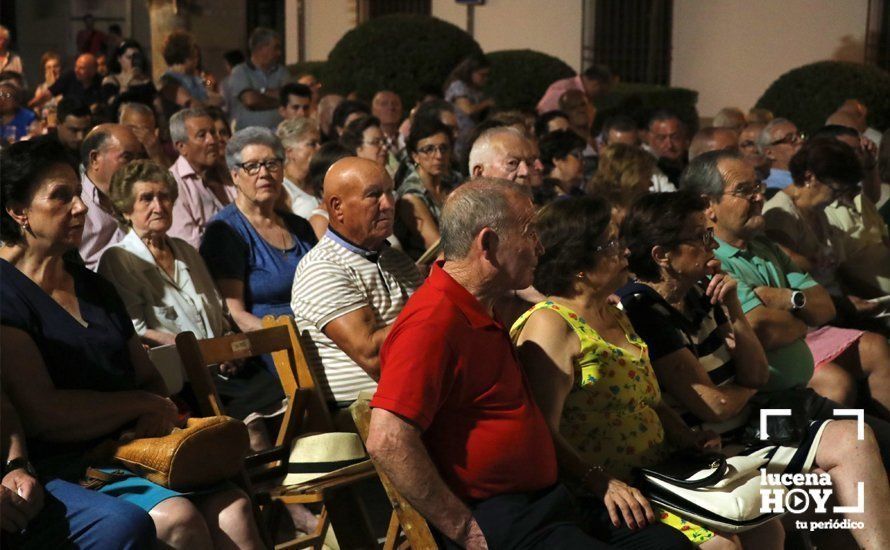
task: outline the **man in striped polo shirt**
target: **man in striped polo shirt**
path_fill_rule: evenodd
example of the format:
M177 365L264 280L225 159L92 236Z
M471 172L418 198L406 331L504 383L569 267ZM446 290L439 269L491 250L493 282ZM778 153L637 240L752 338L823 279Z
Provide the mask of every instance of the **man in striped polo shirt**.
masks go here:
M398 250L389 247L386 239L392 234L394 215L393 183L386 171L374 162L350 156L337 162L329 169L324 181L324 204L330 215L329 229L319 242L301 261L295 273L291 303L307 359L330 405L342 408L352 403L360 391L376 389L379 372L379 350L394 321L413 292L422 283L422 277L410 258Z

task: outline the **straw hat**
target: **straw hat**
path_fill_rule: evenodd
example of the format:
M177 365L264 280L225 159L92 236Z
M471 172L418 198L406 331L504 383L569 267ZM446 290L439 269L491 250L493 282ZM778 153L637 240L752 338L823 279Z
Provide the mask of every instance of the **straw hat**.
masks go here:
M305 436L294 441L290 455L288 467L288 473L284 480L284 485L295 485L325 477L345 474L369 460L358 434L347 432L332 432Z

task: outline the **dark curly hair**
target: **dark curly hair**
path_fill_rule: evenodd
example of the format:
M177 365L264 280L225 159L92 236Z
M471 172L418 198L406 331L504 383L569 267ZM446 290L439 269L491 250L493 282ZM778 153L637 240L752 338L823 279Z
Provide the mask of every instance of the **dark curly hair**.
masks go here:
M341 145L355 154L359 148L364 144L364 131L372 127L380 127L380 122L378 118L373 116L364 116L350 122L344 129L339 139Z
M661 277L659 267L652 258L651 251L656 246L672 247L676 245L690 215L703 211L708 205L707 199L701 195L689 190L681 190L673 193L654 193L643 196L632 205L621 226L621 237L629 251L628 261L629 269L637 278L647 281L659 281Z
M406 148L409 154L417 153L417 146L420 141L441 133L447 137L450 145L452 145L452 133L450 128L437 119L433 118L429 118L417 119L415 116L415 120L411 127L410 132L406 141Z
M806 172L810 172L821 182L831 182L840 184L847 188L856 187L864 176L862 165L854 149L847 144L836 139L823 137L818 137L807 141L795 155L789 161L789 169L794 184L800 186L805 183Z
M594 252L597 246L605 244L608 229L611 219L611 206L605 201L597 197L585 196L558 200L549 204L539 212L535 225L545 252L539 259L534 278L534 288L546 295L566 296L570 293L575 274L580 271L594 268L598 259Z
M540 159L544 166L547 175L555 168L555 160L560 159L564 159L575 150L583 150L586 145L585 141L572 130L559 130L545 134L539 139Z
M22 241L21 228L6 211L7 207L14 205L24 205L29 203L44 174L51 169L61 164L72 167L64 146L53 136L41 136L28 141L21 141L4 148L0 154L0 172L3 176L0 180L0 239L7 243L18 243Z

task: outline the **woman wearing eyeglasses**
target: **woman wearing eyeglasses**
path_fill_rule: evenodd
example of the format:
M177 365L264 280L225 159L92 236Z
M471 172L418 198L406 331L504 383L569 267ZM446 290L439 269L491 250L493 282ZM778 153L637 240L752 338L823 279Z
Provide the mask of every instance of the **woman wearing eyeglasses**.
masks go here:
M611 303L610 296L629 280L627 252L621 241L607 201L587 196L556 201L541 210L535 225L545 252L539 259L534 278L534 287L548 296L517 320L510 331L537 403L551 427L561 470L576 483L570 484L580 496L591 495L603 499L614 527L624 524L632 531L668 519L694 543L703 543L705 548L732 540L663 512L657 517L647 498L637 489L629 485L634 467L657 465L670 457L674 449L701 448L712 445L713 432L693 433L664 401L649 359L647 344L637 335L625 314Z
M810 332L806 338L817 369L810 386L822 395L851 407L857 403L857 380L867 378L872 400L880 404L877 414L890 419L890 349L884 336L873 332L864 332L856 328L887 329L873 323L874 316L882 310L880 305L858 297L868 291L844 275L843 242L832 229L825 214L826 207L836 200L849 202L858 192L863 170L854 150L847 144L831 138L817 138L809 141L790 159L789 168L793 182L770 199L763 207L767 235L802 269L828 290L838 314L831 324L849 327L825 326Z
M267 128L249 127L235 133L226 147L226 161L237 191L235 202L227 206L211 219L206 229L200 250L235 322L243 332L262 328L261 318L266 315L292 314L290 307L291 289L296 265L318 240L307 221L289 212L275 209L275 204L283 190L284 164L284 151L278 138Z
M451 130L437 119L419 119L412 127L405 146L414 166L397 191L395 233L407 254L416 260L428 249L438 241L440 236L438 222L442 206L447 196L461 180L460 175L453 170L451 164L453 143Z
M646 341L652 365L667 403L676 410L687 425L720 433L728 450L737 449L742 440L743 427L757 417L757 407L763 403L761 390L769 379L768 360L757 336L744 313L733 278L720 271L720 262L715 259L716 241L706 219L707 201L691 191L647 195L633 205L620 229L629 249L628 262L637 279L617 291L624 309L638 334ZM834 420L820 429L814 424L800 441L783 446L777 454L790 464L787 473L806 472L816 467L830 474L840 506L856 506L857 493L842 489L855 486L858 480L866 484L866 501L887 503L890 496L880 452L873 435L859 442L855 420ZM886 507L866 507L865 528L853 531L860 547L883 547L888 528ZM776 520L740 535L743 548L782 548L782 529ZM763 188L753 188L755 196L763 193Z
M372 116L363 116L348 123L340 136L340 144L360 158L371 160L385 166L388 158L388 149L386 139L381 129L379 118Z

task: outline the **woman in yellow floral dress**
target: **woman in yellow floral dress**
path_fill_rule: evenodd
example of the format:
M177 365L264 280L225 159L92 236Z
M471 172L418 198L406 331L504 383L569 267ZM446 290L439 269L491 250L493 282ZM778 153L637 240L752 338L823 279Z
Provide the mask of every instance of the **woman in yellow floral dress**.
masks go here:
M610 296L628 280L626 250L618 239L618 228L610 220L610 208L604 201L591 197L557 201L540 212L537 228L545 251L535 272L535 287L549 297L518 318L511 332L538 403L553 430L561 471L576 481L575 488L603 497L616 527L622 519L631 530L659 520L683 531L691 541L706 549L740 547L737 535L719 534L652 507L640 491L628 484L634 467L654 465L667 459L677 449L715 445L712 433L701 434L690 430L669 406L662 403L660 390L649 360L646 344L637 336L625 315L611 303Z

